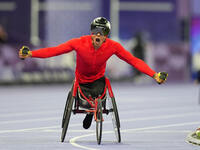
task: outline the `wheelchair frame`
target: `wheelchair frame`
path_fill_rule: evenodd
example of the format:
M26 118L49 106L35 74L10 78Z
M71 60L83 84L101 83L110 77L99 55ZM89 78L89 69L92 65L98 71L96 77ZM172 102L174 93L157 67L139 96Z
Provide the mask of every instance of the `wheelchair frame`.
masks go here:
M94 119L96 122L96 131L97 143L99 144L101 143L102 133L102 122L104 121L103 118L103 113L109 115L107 114L112 113L112 119L114 127L114 129L117 139L118 142L121 142L120 125L120 123L119 116L115 99L110 83L109 79L107 78L105 78L105 86L103 94L98 97L94 99L91 97L87 98L83 93L77 80L75 79L73 83L72 88L69 93L67 99L64 111L62 123L62 127L61 142L65 142L64 141L68 127L71 114L72 111L74 113L72 114L85 113L94 113ZM78 99L77 101L78 93L88 102L91 107L92 108L86 109L80 109L81 106L79 104ZM106 102L108 94L109 94L110 98L111 98L112 108L108 109L106 107ZM105 97L105 105L102 105L102 99L104 99ZM75 100L74 108L72 109L74 101ZM108 91L108 93L106 96L106 92Z

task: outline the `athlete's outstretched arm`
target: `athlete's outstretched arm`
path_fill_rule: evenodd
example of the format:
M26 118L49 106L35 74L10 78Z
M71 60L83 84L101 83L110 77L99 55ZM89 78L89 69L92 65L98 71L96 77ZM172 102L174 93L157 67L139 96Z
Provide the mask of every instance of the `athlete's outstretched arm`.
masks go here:
M37 50L32 51L28 51L28 53L27 54L23 53L24 48L28 49L24 46L20 49L19 53L19 57L23 59L27 58L28 57L46 58L55 56L70 52L71 51L76 49L76 46L75 48L77 41L78 43L78 39L74 39L70 40L65 43L59 45L55 47L42 48Z
M121 45L122 44L116 43L115 45L115 49L116 49L115 53L118 57L131 65L141 72L148 75L153 78L159 83L161 83L165 82L166 78L167 78L167 74L166 74L164 79L164 75L166 73L157 73L152 69L143 61L140 59L135 57L128 51L124 49Z

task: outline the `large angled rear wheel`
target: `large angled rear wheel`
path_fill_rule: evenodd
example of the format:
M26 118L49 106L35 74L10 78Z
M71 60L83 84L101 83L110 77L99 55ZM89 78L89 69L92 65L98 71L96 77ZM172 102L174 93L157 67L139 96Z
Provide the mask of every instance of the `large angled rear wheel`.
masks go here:
M112 110L111 116L112 114L112 121L114 129L115 134L117 139L117 142L120 143L121 141L120 125L120 123L118 111L115 99L113 96L110 100L112 101L112 107L111 105L113 112Z
M72 93L71 90L68 95L68 96L64 112L63 116L62 125L62 131L61 138L61 142L65 142L64 141L67 131L70 119L72 111L73 104L74 100L74 96L73 98Z

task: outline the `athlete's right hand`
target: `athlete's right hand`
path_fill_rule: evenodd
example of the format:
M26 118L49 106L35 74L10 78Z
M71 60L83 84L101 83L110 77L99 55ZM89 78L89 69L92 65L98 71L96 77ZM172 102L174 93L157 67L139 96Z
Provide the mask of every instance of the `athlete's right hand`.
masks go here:
M27 46L23 46L19 51L19 59L20 57L23 61L26 57L27 58L32 56L32 52L30 50Z

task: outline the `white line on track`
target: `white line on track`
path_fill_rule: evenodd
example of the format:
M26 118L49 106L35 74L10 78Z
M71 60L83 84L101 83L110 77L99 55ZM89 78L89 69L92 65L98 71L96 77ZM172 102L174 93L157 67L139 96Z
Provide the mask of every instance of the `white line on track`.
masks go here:
M174 133L189 133L192 131L190 130L145 130L141 131L136 131L134 132L141 133L171 133L169 134Z
M120 131L123 132L136 132L146 130L151 130L155 129L171 127L182 126L198 124L200 124L200 122L188 122L186 123L173 124L165 125L155 126L142 128L130 129ZM48 127L30 128L25 129L9 130L4 130L0 131L0 134L5 133L23 132L25 132L37 130L43 130L47 132L52 132L54 131L50 129L59 128L61 127L59 126L50 126ZM146 120L157 119L164 118L164 119L168 118L181 117L187 115L196 115L196 113L186 113L188 114L172 115L160 116L152 117L138 118L126 120L120 120L123 122L133 121L142 120ZM83 135L75 137L71 139L70 138L70 142L73 146L78 147L84 149L93 150L95 149L91 148L77 144L76 141L79 139L86 137L95 135L95 133ZM105 134L109 134L114 132L112 131L106 131L102 133ZM82 124L73 124L69 126L79 126ZM104 122L106 123L110 123L110 121L108 122ZM75 132L77 131L72 131L71 129L71 132ZM79 130L78 132L80 132ZM90 132L92 132L91 130Z
M0 115L1 119L3 117L11 117L20 116L35 115L40 114L38 115L45 114L54 114L61 113L64 111L60 111L58 108L58 110L54 110L40 111L36 112L36 111L31 112L27 112L13 113L9 113L3 114L1 113ZM162 108L149 108L145 109L145 112L147 111L156 112L160 112L161 110L164 111L169 111L176 110L176 111L180 109L180 110L187 109L187 110L189 109L194 110L194 105L193 107L189 106L182 106L180 107L172 107L168 108L170 107ZM127 111L125 110L119 113L121 114L134 113L134 114L136 113L140 113L144 112L144 110L140 110L142 109L138 110L129 110Z
M178 111L182 112L186 111L188 112L194 110L192 111L196 110L194 109L199 110L199 108L197 105L196 107L192 106L193 107L189 106L182 106L178 107L173 107L157 108L149 108L145 109L133 110L135 109L127 110L123 110L121 113L119 109L119 114L125 114L130 113L128 114L132 113L136 114L134 113L144 113L144 111L146 112L150 111L148 112L162 112L160 111L164 112L165 111L170 112L175 110L176 112Z
M163 115L159 116L147 117L142 117L130 119L123 119L120 121L125 122L131 122L136 121L149 120L164 119L172 118L183 117L199 115L197 112L192 112L190 113L184 113L172 115ZM38 122L45 121L59 120L62 118L58 117L51 117L47 118L42 118L34 119L18 120L6 121L2 121L1 120L0 125L6 124L10 124L15 123L13 124L20 123L35 122L40 121ZM75 124L72 126L77 126L81 125L80 123L79 124ZM111 122L112 121L107 121L105 122L106 124Z
M173 127L182 126L193 125L198 124L199 126L200 122L186 122L184 123L171 124L165 125L155 126L140 128L132 129L122 130L121 133L122 133L129 132L127 133L133 132L145 130L149 130L163 128ZM88 134L75 137L70 139L69 143L70 141L70 145L71 144L76 147L89 150L98 150L96 149L84 146L81 145L76 143L77 140L85 137L93 136L96 134L94 133L92 134ZM107 131L103 132L103 134L109 134L114 132L112 131Z
M32 128L23 129L9 130L0 130L0 134L3 133L9 133L20 132L24 132L36 130L40 130L53 128L57 128L60 126L48 126L50 127L46 127Z
M0 117L9 117L24 116L31 115L35 115L40 114L38 115L45 114L55 114L60 113L60 110L54 110L50 111L51 110L47 111L43 111L31 112L26 112L16 113L12 113L0 114Z
M89 132L93 133L96 131L94 130L70 130L66 132L68 133L72 132L70 133L82 133L80 132L87 133L91 133ZM56 132L61 133L61 129L47 129L43 130L43 132Z
M0 125L4 124L8 124L15 123L13 124L19 123L32 122L40 121L38 122L44 121L48 121L57 120L61 118L55 117L51 117L49 118L44 118L32 119L18 120L6 121L2 121L1 120Z
M124 119L120 121L124 122L129 122L145 120L163 119L172 118L189 116L198 115L196 112L191 112L193 113L184 113L173 115L158 116L150 117L139 118L129 119ZM170 127L181 126L187 125L200 124L200 122L191 122L187 123L173 124L167 125L155 126L151 127L141 128L131 129L123 130L120 132L133 132L145 130L150 130L154 129ZM5 133L23 132L25 132L37 130L43 130L47 132L52 131L52 132L54 131L50 129L56 128L60 128L60 126L51 126L47 127L31 128L24 129L8 130L4 130L0 131L0 134ZM92 148L91 148L77 144L76 141L77 140L84 137L92 136L96 133L91 133L93 134L88 134L75 137L71 139L70 138L70 143L76 147L82 148L85 149L94 149ZM50 120L61 119L57 117L53 118L45 118L25 120L11 121L1 122L0 124L13 123L25 122L38 121L45 121ZM114 132L112 131L106 131L102 133L105 134L109 134ZM72 124L69 126L79 126L83 124L78 123L80 124ZM106 121L108 122L103 122L106 123L111 123L111 121ZM70 131L73 132L75 131Z
M121 122L130 122L146 120L163 119L174 118L178 117L182 117L189 116L198 115L198 114L194 112L195 113L189 113L173 115L158 116L152 117L137 118L131 119L122 119ZM0 124L17 123L31 122L36 121L42 121L57 120L61 118L56 117L54 118L44 118L36 119L24 120L8 121L0 122ZM11 130L0 130L0 134L3 133L21 132L33 131L34 130L47 129L52 128L52 127L52 126L48 127L34 128L21 129ZM83 124L78 123L76 124L71 124L70 127L73 127L80 126ZM112 121L107 121L105 122L103 123L105 124L112 123ZM58 128L61 126L53 126L53 127L54 128Z
M142 117L130 119L124 119L121 121L126 122L131 122L136 121L149 120L164 119L173 118L182 117L193 116L197 115L198 116L200 115L196 112L191 112L193 113L185 113L168 115L155 116L151 117Z
M71 141L69 141L70 143L71 144L76 147L89 150L99 150L97 149L96 149L84 146L81 145L76 143L77 138L78 139L87 137L95 135L93 132L92 134L88 134L80 136L75 137L69 140ZM110 133L112 133L112 131L107 131ZM105 133L104 131L103 133Z
M188 133L193 131L191 130L154 130L146 131L148 130L145 130L141 131L136 131L134 132L141 133ZM67 133L93 133L96 131L94 130L71 130L67 131ZM60 133L61 131L61 129L46 129L41 131L46 132L51 132ZM103 133L106 132L108 131L103 131Z

